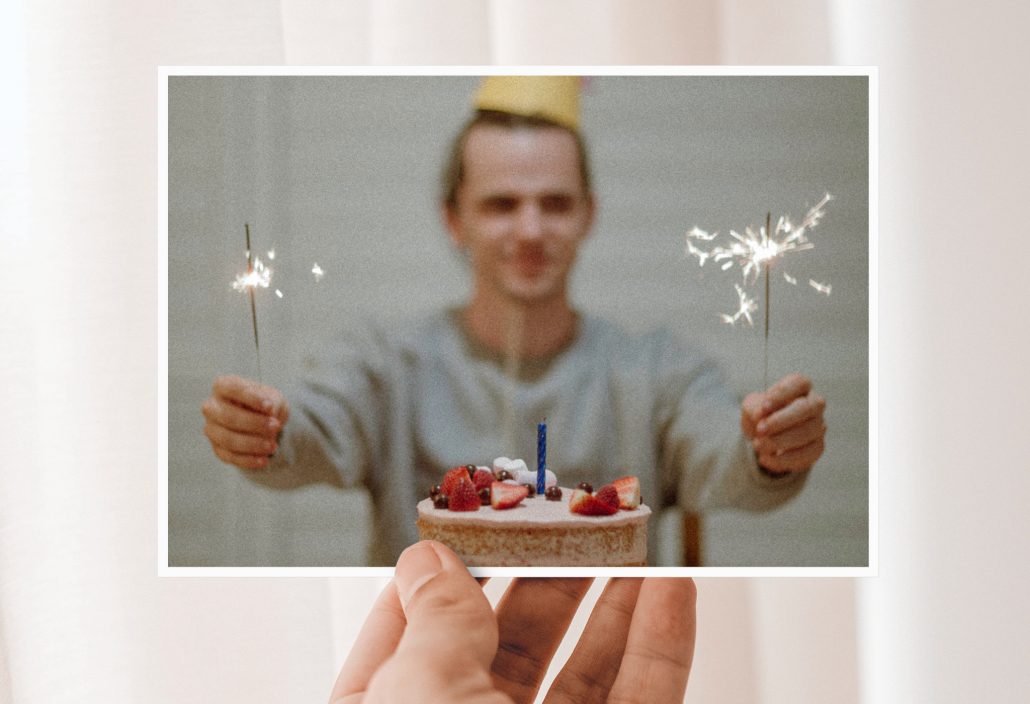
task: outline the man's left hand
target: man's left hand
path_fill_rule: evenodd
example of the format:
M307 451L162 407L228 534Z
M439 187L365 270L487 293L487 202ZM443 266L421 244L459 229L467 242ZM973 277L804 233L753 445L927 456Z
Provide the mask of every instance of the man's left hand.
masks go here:
M795 373L786 376L764 392L755 392L746 396L742 404L741 425L744 434L751 442L761 467L771 472L788 472L805 471L812 467L823 453L826 425L824 421L825 399L812 391L811 380L802 375Z

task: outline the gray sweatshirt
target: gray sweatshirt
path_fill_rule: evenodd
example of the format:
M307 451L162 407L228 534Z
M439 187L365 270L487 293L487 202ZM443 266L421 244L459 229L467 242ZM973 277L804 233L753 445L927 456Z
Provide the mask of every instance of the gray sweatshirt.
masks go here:
M256 482L283 489L322 481L338 487L365 486L375 506L370 565L393 565L401 550L417 540L416 505L451 466L470 464L488 465L498 456L524 459L531 470L537 467L537 422L547 422L547 468L556 472L560 486L570 487L587 480L596 488L624 474L639 476L643 500L656 511L674 503L693 512L725 507L764 510L780 505L798 493L807 472L774 479L762 473L740 429L740 403L711 359L681 343L666 330L632 336L600 318L579 315L576 336L567 346L548 358L522 361L515 376L501 357L483 348L465 332L459 313L450 309L411 325L369 328L367 334L342 338L324 362L312 362L304 380L286 394L292 413L280 439L280 447L267 471L245 473Z

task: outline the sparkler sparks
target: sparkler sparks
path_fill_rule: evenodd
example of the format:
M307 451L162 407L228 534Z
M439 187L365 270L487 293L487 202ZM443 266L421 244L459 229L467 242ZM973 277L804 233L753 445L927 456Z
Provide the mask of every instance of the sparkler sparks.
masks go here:
M766 226L757 229L747 226L742 234L730 229L728 244L717 245L707 252L690 241L713 242L719 235L718 231L711 234L695 226L686 233L688 255L696 257L701 267L710 259L714 262L722 262L721 270L728 270L735 265L739 267L746 283L753 284L763 270L789 253L812 249L814 245L806 237L807 232L816 227L825 214L825 206L833 197L827 193L819 203L810 209L801 223L795 226L787 216L779 217L775 228L771 234Z
M736 313L732 315L724 314L720 314L723 321L733 326L742 316L749 325L753 325L751 314L757 311L758 307L754 299L749 298L744 290L739 284L735 284L739 300L739 307Z
M832 293L832 286L827 284L822 284L811 279L809 279L809 285L815 290L828 296Z
M686 254L697 259L702 268L709 260L720 265L721 271L727 271L736 266L740 269L744 285L754 285L763 272L765 281L765 315L764 330L765 386L768 386L768 348L770 301L770 268L787 254L811 249L815 246L805 236L818 225L825 214L825 206L833 197L828 193L809 211L797 226L786 216L780 216L773 229L771 213L767 215L765 225L757 229L747 226L742 234L730 229L726 244L717 244L718 232L710 233L694 225L686 234ZM732 325L742 318L753 326L752 314L758 310L754 299L749 298L741 284L734 284L738 294L739 308L734 314L720 314L721 320ZM832 286L809 279L809 285L818 292L830 295ZM797 285L797 279L784 271L783 278L792 285ZM710 243L711 249L704 249L696 243Z
M232 288L239 292L251 291L258 287L265 288L269 287L273 271L268 267L264 263L260 258L254 258L248 267L248 271L242 274L238 274L232 284ZM250 261L249 251L248 254L248 261Z

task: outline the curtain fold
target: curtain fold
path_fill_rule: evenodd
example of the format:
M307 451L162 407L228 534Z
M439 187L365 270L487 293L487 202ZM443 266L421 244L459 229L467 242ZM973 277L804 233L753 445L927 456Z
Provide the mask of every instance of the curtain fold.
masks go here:
M643 2L628 0L574 0L558 3L541 0L493 0L490 4L490 42L493 63L517 65L608 65L632 64L643 65L710 64L718 63L717 0L650 0Z
M488 3L477 0L438 0L429 4L418 0L383 0L370 4L370 14L368 63L387 65L415 65L490 64L490 49L486 30Z

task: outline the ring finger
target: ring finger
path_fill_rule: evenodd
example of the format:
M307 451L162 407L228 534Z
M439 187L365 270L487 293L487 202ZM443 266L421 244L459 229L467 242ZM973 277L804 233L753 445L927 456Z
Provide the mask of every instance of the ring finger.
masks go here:
M753 442L755 451L762 455L771 454L779 454L802 447L825 435L825 425L823 419L816 417L803 422L801 425L793 427L770 437L760 437Z

